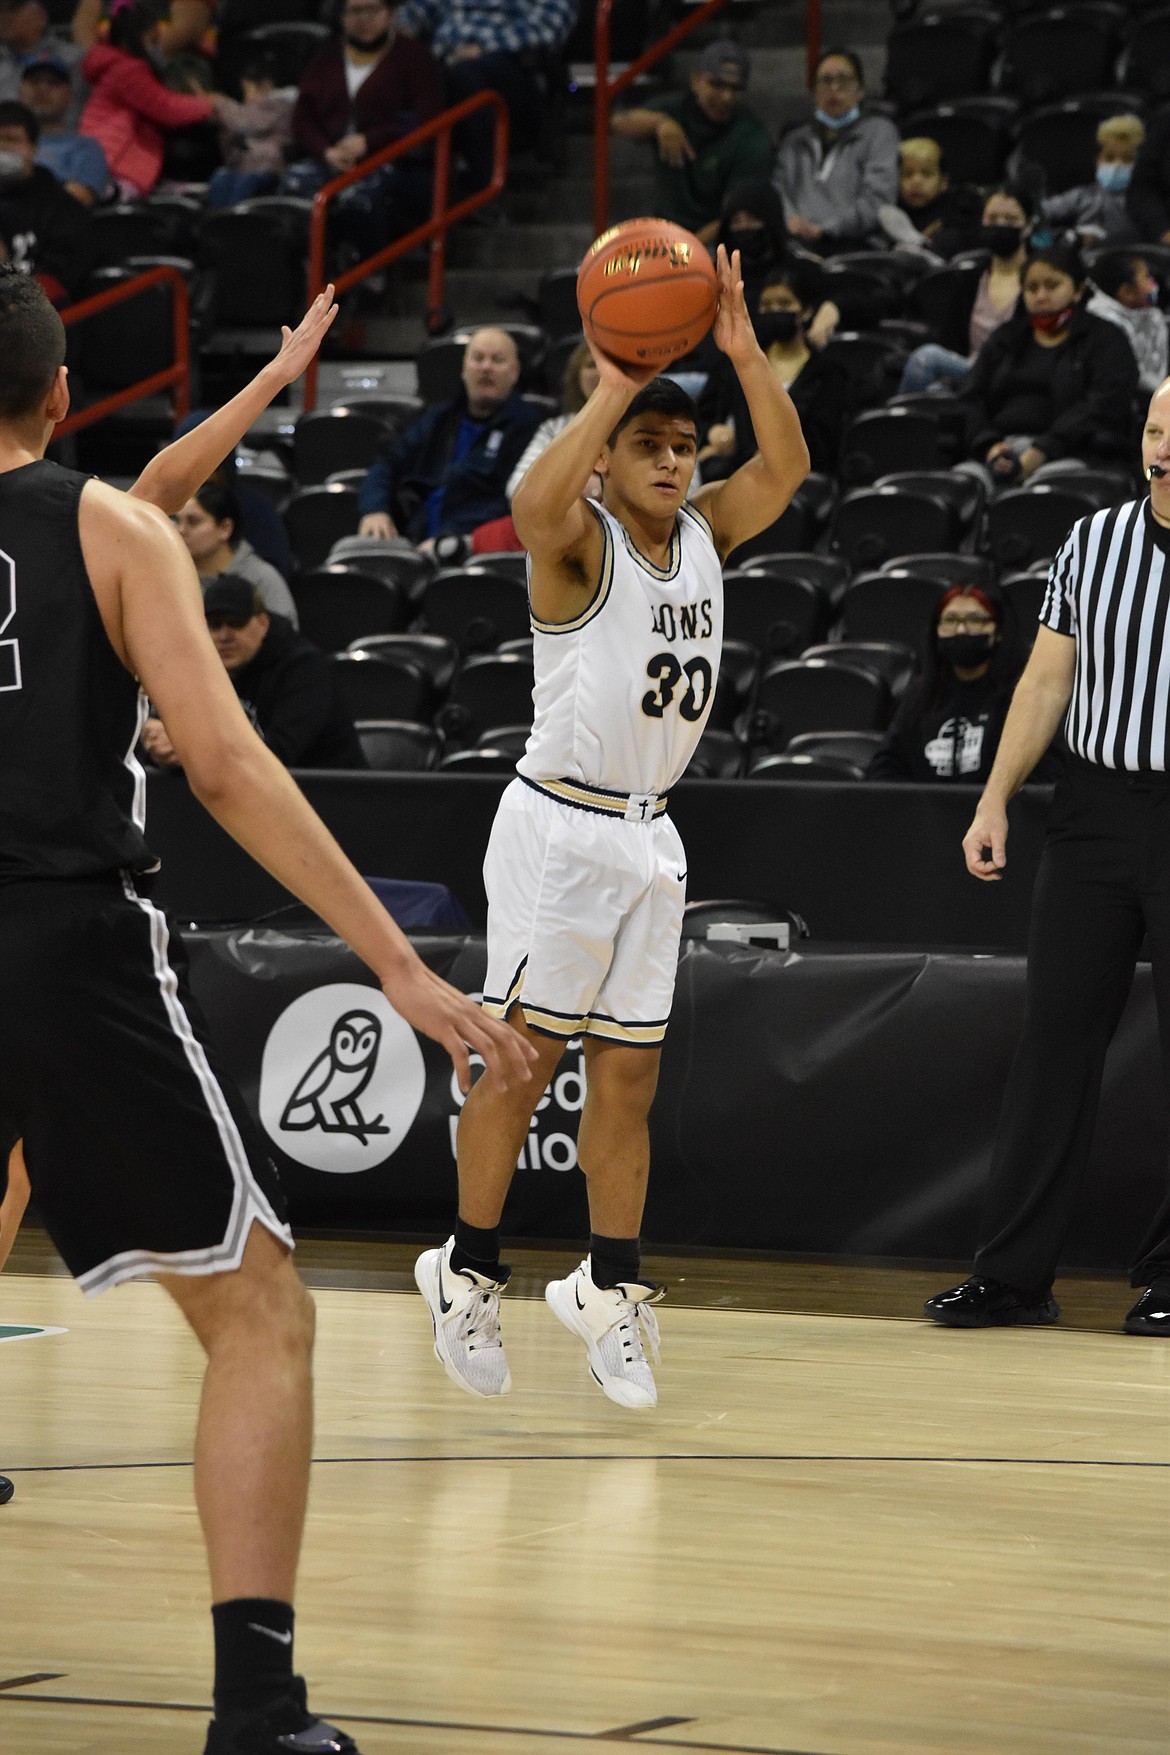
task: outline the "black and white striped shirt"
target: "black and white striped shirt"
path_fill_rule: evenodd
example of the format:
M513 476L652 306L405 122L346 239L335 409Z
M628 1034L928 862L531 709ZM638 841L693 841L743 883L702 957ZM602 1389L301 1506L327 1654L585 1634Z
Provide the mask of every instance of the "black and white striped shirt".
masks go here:
M1040 616L1040 624L1076 640L1075 679L1064 729L1071 751L1088 761L1107 768L1136 772L1170 772L1170 613L1170 531L1155 521L1146 498L1105 509L1077 522L1054 560Z

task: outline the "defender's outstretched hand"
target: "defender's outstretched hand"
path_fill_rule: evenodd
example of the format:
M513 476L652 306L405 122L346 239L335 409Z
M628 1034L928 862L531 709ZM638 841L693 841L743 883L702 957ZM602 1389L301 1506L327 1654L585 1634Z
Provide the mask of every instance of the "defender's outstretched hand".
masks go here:
M739 250L733 251L729 259L725 246L719 244L716 256L716 268L719 285L719 301L712 332L716 346L727 355L734 365L745 363L754 356L759 346L746 305Z
M469 1047L485 1061L486 1074L501 1092L529 1080L537 1051L506 1023L495 1019L419 961L412 960L401 972L383 983L383 991L395 1010L413 1027L437 1041L449 1053L463 1094L470 1090Z
M323 342L324 337L337 317L339 307L335 304L333 283L330 283L311 305L295 331L287 325L282 325L282 346L272 365L285 384L291 384L303 373Z

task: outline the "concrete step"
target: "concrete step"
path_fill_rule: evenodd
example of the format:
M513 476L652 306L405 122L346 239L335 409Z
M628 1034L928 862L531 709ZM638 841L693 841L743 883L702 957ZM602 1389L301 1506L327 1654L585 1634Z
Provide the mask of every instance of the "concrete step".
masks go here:
M593 233L587 205L580 214L552 223L525 223L512 220L490 227L461 226L454 235L449 260L453 269L473 269L528 270L535 264L546 267L579 260L592 241Z

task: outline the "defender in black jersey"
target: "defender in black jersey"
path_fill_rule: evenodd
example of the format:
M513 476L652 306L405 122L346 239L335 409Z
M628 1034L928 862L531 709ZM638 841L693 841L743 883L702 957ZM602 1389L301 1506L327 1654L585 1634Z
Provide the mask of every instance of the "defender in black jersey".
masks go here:
M352 1739L312 1716L292 1667L293 1589L304 1515L311 1441L312 1303L293 1270L282 1194L260 1138L210 1042L187 987L182 945L143 890L154 865L144 827L144 780L134 758L146 690L161 709L192 788L221 824L345 938L374 971L397 1012L449 1050L464 1088L469 1086L468 1043L485 1058L491 1078L527 1080L531 1058L514 1037L426 969L248 723L207 633L198 580L176 530L156 507L44 461L44 448L68 406L63 326L37 284L0 266L0 1116L22 1135L29 1178L42 1218L80 1284L90 1292L153 1271L187 1316L208 1355L194 1472L210 1565L216 1642L215 1710L206 1755L354 1754ZM155 489L182 477L173 459L154 474Z

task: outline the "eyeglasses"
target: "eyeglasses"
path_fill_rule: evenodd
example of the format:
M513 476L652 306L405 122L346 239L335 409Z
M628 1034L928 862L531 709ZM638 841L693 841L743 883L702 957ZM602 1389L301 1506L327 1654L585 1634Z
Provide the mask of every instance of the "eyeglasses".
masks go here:
M968 615L945 613L939 618L938 625L939 631L947 634L965 631L977 633L982 633L995 626L995 618L982 614L972 614Z
M860 83L854 73L839 73L837 74L817 74L814 82L816 86L829 88L834 87L846 89Z

